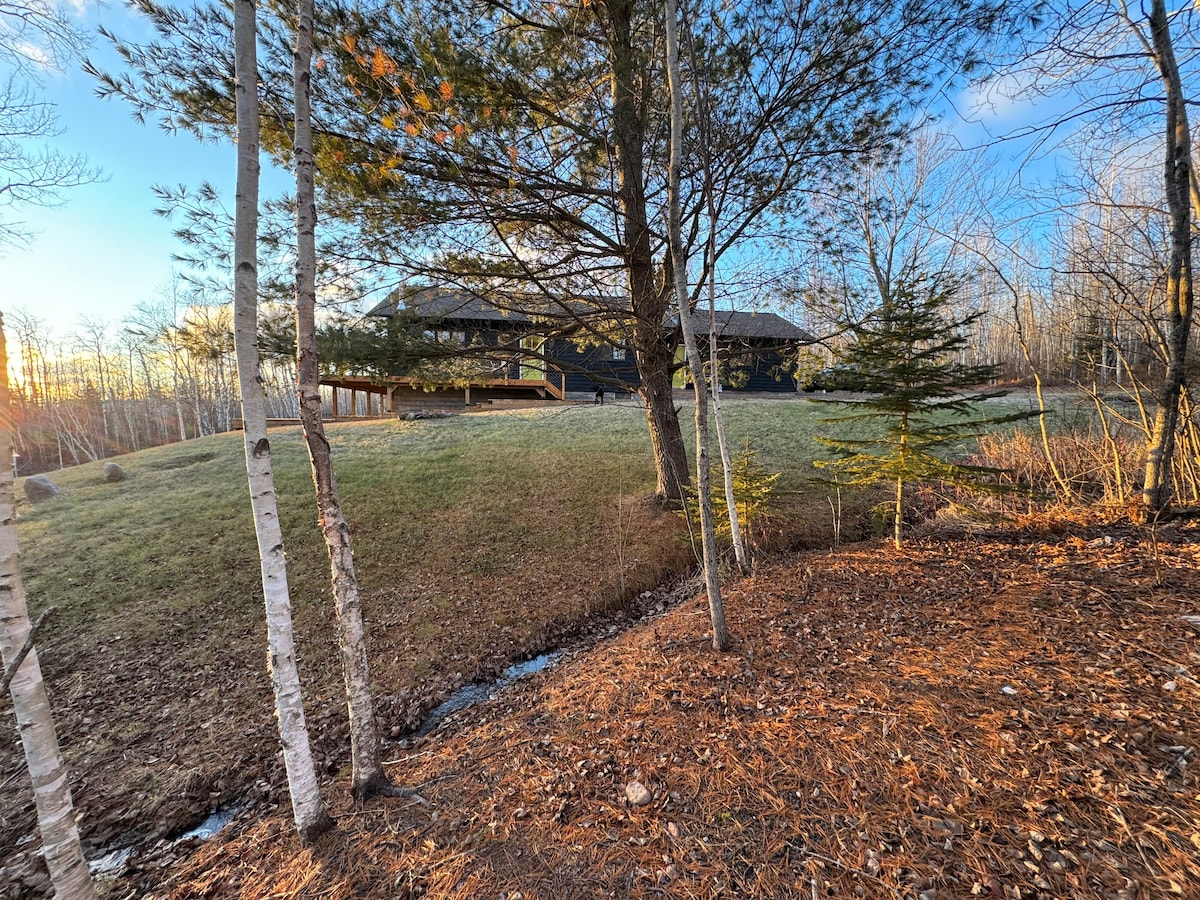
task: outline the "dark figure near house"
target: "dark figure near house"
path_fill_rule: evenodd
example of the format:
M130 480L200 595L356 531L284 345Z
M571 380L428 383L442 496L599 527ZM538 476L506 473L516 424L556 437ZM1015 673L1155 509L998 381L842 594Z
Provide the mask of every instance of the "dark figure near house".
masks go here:
M598 405L604 405L604 388L601 386L597 388L595 395L594 403Z

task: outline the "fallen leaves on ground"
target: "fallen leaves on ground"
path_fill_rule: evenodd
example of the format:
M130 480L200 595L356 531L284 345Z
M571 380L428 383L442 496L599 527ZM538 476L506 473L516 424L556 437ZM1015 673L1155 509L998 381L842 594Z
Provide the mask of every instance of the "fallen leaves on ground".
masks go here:
M493 702L455 714L430 736L394 754L388 773L430 801L374 800L358 806L338 792L335 830L306 850L289 830L288 810L248 818L174 868L137 872L118 887L160 897L483 898L688 897L1137 898L1195 896L1200 879L1200 785L1196 776L1200 551L1195 528L1184 521L1147 535L1118 525L1031 528L969 539L924 540L898 553L879 542L779 559L728 589L726 601L735 648L718 655L707 645L707 607L698 596L514 686Z

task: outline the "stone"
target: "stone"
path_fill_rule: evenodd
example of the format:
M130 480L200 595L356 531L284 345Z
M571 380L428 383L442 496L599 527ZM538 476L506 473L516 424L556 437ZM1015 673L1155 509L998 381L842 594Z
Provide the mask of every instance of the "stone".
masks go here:
M627 800L632 806L637 807L645 806L652 802L653 796L649 790L642 784L638 781L633 781L626 785L625 790L625 795Z
M125 470L118 464L114 462L106 462L103 469L104 480L109 483L117 483L127 480L128 476Z
M54 482L46 475L34 475L25 479L24 490L26 498L32 503L37 503L51 498L60 494L60 490Z

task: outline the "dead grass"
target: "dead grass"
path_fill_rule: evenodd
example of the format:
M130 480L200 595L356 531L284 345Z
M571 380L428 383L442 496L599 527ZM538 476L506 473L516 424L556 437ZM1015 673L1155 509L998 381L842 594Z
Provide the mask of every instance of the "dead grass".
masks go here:
M206 846L181 868L137 883L159 897L476 898L690 897L1139 898L1194 895L1200 876L1200 783L1189 765L1200 745L1194 624L1200 581L1195 527L1178 522L1152 547L1116 525L1070 525L1056 535L1034 526L977 540L923 543L896 554L879 543L781 560L732 588L728 600L736 648L717 656L704 643L705 609L697 597L518 686L488 707L467 711L394 760L392 777L419 787L431 806L380 800L358 808L341 798L337 829L310 850L300 850L280 814L244 823L235 834ZM634 780L651 790L650 804L632 807L624 790Z

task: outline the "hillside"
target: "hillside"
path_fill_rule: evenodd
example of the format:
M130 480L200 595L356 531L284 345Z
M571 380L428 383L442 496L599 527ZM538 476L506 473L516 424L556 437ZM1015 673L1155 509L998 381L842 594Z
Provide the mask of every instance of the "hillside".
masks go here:
M633 896L964 896L1157 896L1197 876L1199 798L1188 764L1197 745L1192 614L1200 592L1194 527L1183 521L1149 535L1114 525L1023 529L972 540L928 540L899 555L876 543L828 551L832 509L822 492L791 493L774 544L823 547L767 562L729 593L734 652L712 655L696 587L671 580L692 565L680 519L638 500L653 483L639 409L612 407L339 426L331 430L364 585L376 689L393 778L418 788L431 805L379 800L355 809L345 795L347 754L340 677L303 449L295 430L272 432L311 732L339 829L311 851L300 851L290 833L266 678L257 576L237 435L205 439L123 458L131 481L107 486L94 465L58 473L64 497L21 511L23 559L34 609L56 606L41 644L89 855L110 863L109 896ZM0 746L0 897L41 895L31 801L15 746ZM802 402L736 405L733 420L792 490L802 487L815 413ZM429 736L414 739L411 729L452 690L554 646L568 651L550 671L518 681L497 703L454 714ZM176 839L216 810L235 821L210 842ZM862 536L865 501L846 498L842 536ZM636 780L650 790L647 806L632 806L624 792Z
M1200 790L1192 765L1200 741L1195 646L1200 578L1196 526L1186 523L1159 534L1156 549L1119 525L1021 530L971 541L923 542L898 556L880 542L779 559L730 590L734 651L715 656L704 640L705 608L696 597L518 684L494 702L458 715L428 738L393 753L389 772L430 802L374 801L358 809L337 793L338 828L310 851L298 848L285 812L246 818L176 869L144 871L126 883L157 897L784 897L1194 897L1200 880ZM633 781L649 790L646 805L631 803Z

